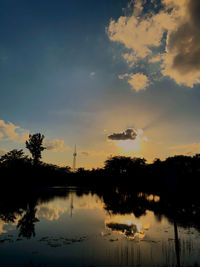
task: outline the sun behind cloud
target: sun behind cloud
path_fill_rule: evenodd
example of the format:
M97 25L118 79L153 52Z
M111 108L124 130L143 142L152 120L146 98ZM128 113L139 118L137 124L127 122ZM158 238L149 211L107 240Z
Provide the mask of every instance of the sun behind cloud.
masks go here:
M143 131L142 129L138 129L128 128L130 129L126 129L124 132L120 133L115 133L109 136L108 137L109 140L112 140L119 149L120 147L121 152L133 152L131 151L137 152L141 150L143 146L143 143L148 141L147 137L143 135Z

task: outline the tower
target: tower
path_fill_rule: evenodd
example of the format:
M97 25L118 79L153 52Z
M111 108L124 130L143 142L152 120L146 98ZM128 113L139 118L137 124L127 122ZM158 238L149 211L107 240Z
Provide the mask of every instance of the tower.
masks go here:
M75 147L73 155L73 170L75 173L76 169L76 158L77 154L76 149L76 144Z

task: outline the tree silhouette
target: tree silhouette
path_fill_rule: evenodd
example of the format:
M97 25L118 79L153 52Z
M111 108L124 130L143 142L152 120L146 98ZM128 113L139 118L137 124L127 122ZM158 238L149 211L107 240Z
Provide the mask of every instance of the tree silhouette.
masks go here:
M112 156L106 160L105 163L104 167L105 169L106 170L113 173L129 173L132 171L136 170L136 168L140 168L144 166L146 161L144 158L134 158L122 156L116 156L112 157Z
M118 156L108 158L105 162L105 170L115 173L126 173L132 163L132 159L130 157Z
M30 133L29 138L29 139L30 140L26 141L26 147L30 152L32 154L34 165L37 165L39 162L41 158L41 152L45 149L44 145L43 147L44 135L39 134L41 133L37 133L32 135Z
M10 167L21 166L23 163L28 162L28 157L23 155L25 154L24 153L22 149L20 150L15 149L10 151L4 155L0 157L0 164L6 167Z

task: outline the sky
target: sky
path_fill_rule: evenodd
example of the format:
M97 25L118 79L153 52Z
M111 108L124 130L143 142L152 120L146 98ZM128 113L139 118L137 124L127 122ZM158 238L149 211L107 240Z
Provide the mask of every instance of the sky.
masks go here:
M107 0L96 1L88 0L16 0L0 1L0 127L0 156L12 149L24 149L25 154L30 155L24 144L29 134L40 133L45 135L45 148L42 161L63 166L72 166L72 159L75 143L77 147L77 167L94 168L103 166L104 162L109 156L119 155L146 158L149 163L156 158L164 159L177 154L192 155L200 152L200 104L200 2L196 0Z

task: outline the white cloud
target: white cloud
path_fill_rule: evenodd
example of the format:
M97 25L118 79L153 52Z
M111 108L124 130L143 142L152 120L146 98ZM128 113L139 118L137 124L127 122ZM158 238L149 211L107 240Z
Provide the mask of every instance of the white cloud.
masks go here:
M135 63L137 60L137 58L135 54L133 53L126 53L122 55L124 56L123 57L124 59L130 67L133 67Z
M135 56L136 59L142 58L142 59L152 54L151 47L158 47L161 45L161 41L164 32L168 29L173 27L173 21L171 18L170 14L164 12L160 12L160 13L150 16L146 18L136 17L133 12L133 16L121 16L117 21L111 20L109 25L107 29L107 33L111 41L119 42L125 45L126 48L132 50L131 57Z
M122 55L128 64L132 66L139 60L146 60L151 63L162 61L161 68L161 72L163 76L168 76L180 85L182 84L191 87L200 83L200 15L200 1L194 0L161 0L163 7L158 13L155 13L151 10L144 14L143 9L145 1L135 1L131 1L130 7L133 2L134 6L132 15L122 16L116 21L112 19L111 20L106 30L110 41L122 43L130 52ZM161 46L163 39L164 33L166 33L165 49L157 55L155 53L155 48L161 50ZM155 5L155 0L151 2Z
M127 78L127 80L133 90L138 91L146 89L149 85L149 80L147 76L142 73L137 73L135 74L131 73L133 74L128 74L118 75L119 79L122 79Z
M16 132L16 128L17 129L21 127L17 126L10 122L6 123L2 120L0 120L0 134L1 138L4 137L5 137L10 140L14 140L18 138L19 134Z
M160 62L163 60L163 55L161 54L159 54L149 59L150 64L151 63L155 63Z
M29 139L29 131L26 130L10 122L7 123L2 120L0 120L0 140L8 140L12 141L16 143L25 143L25 141ZM69 147L64 144L64 140L60 139L53 139L45 142L44 146L45 146L47 150L55 152L62 152L70 149ZM3 152L5 155L4 150L0 150L0 156Z
M44 145L48 151L49 150L55 152L62 152L70 149L70 147L66 146L65 147L64 140L60 139L53 139L49 141L46 141Z
M4 139L13 141L14 142L21 143L25 142L25 138L27 138L29 134L30 133L19 126L16 125L10 122L7 123L2 120L0 120L0 139Z

